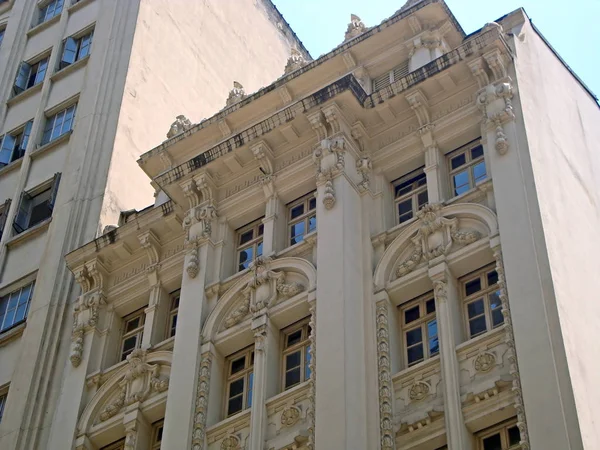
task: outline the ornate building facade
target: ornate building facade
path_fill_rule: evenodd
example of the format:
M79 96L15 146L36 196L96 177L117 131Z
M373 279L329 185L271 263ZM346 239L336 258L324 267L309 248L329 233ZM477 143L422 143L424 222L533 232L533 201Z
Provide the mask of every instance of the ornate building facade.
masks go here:
M199 450L288 450L297 449L466 450L595 449L600 443L595 409L600 393L594 381L599 347L592 325L600 316L599 306L591 304L589 281L598 268L591 256L600 252L600 243L588 237L598 225L598 157L592 150L599 141L597 102L519 9L467 36L442 0L410 1L380 25L369 27L353 14L342 44L313 62L294 49L277 81L249 96L235 83L221 112L195 125L178 116L164 142L137 160L157 192L155 204L143 210L122 212L118 226L66 255L66 262L82 292L72 306L72 322L63 334L64 369L50 433L49 449L106 450L186 449Z

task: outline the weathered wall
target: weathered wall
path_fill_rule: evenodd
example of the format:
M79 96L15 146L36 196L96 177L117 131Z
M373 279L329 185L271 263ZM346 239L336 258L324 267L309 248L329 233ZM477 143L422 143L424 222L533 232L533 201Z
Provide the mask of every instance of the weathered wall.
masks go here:
M600 401L600 386L597 382L597 375L600 371L600 333L597 325L600 321L600 305L594 283L600 268L600 241L597 235L600 225L600 156L597 149L600 138L600 109L594 100L568 71L528 23L525 27L526 40L515 40L517 54L516 65L518 84L538 199L557 307L584 446L590 449L600 448L600 415L597 406ZM560 335L561 330L551 329L549 333Z
M119 212L128 209L145 207L153 201L153 193L146 176L135 162L141 154L162 142L176 115L185 114L194 124L222 109L235 79L244 85L247 94L269 84L282 74L293 43L278 26L279 19L265 6L268 2L249 0L209 0L201 2L157 0L145 0L141 4L127 79L101 219L100 230L107 224L116 224Z

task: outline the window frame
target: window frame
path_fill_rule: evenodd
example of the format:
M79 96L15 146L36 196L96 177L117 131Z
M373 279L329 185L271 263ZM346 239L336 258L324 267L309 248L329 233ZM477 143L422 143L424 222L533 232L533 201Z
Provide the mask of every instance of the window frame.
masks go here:
M253 344L235 353L230 355L225 358L226 365L225 382L224 413L225 419L241 413L251 408L252 401L254 374L254 355L255 351L254 344ZM242 409L229 413L230 390L231 384L241 379L245 380L242 392ZM242 357L245 357L244 368L233 374L232 373L232 366L233 362L238 360ZM248 404L248 396L250 392L250 404Z
M43 83L46 77L50 56L48 49L42 54L25 61L22 61L18 68L12 90L14 97L34 87ZM33 83L31 84L33 69L35 68L35 74L33 77ZM43 70L39 70L42 66L42 62L44 63ZM41 78L38 80L41 72L42 74Z
M236 230L236 273L246 269L253 260L262 255L264 232L264 225L262 222L264 216ZM242 252L251 248L252 250L252 258L246 261L244 267L241 267L242 263L240 263L240 257ZM252 230L253 236L250 240L240 244L241 237ZM258 254L259 248L260 246L260 254Z
M74 127L78 103L73 103L55 112L49 117L46 112L45 122L42 134L42 138L40 144L42 146L46 145L58 139L62 136L72 131ZM60 124L61 133L55 136L54 135L57 119L60 114L63 114ZM68 119L69 125L68 129L64 130L64 126L67 121L67 113L72 109L71 117ZM52 120L52 125L50 128L48 125ZM46 137L46 136L48 136L48 141Z
M51 219L53 215L57 196L60 185L61 173L56 173L52 179L29 191L23 192L19 201L18 210L13 221L13 230L16 234L20 234L34 227ZM48 216L33 223L31 221L34 208L43 204L46 201L49 213ZM33 200L47 193L48 198L34 205Z
M0 26L0 46L1 48L2 44L5 34L6 30L6 26Z
M119 350L119 361L125 361L128 355L132 353L135 350L141 348L145 322L145 307L144 307L122 318L122 323ZM125 355L124 347L125 341L132 337L136 337L136 345L129 351ZM132 321L139 318L140 322L138 326L132 330L127 331L127 324Z
M38 5L39 14L38 19L36 26L46 22L57 16L61 14L64 8L65 0L49 0ZM52 15L48 16L48 11L51 5L54 5L54 9L52 11ZM60 9L56 10L56 4L60 4Z
M473 189L478 185L489 179L488 169L485 158L485 151L480 137L478 138L447 154L447 159L450 187L452 194L452 198L457 197ZM468 189L460 193L457 193L457 189L454 183L454 177L465 170L467 171L468 177ZM474 168L483 162L485 171L485 176L483 179L477 180L474 173ZM452 160L463 154L465 155L465 162L456 168L452 169ZM478 147L481 147L481 156L474 158L472 157L473 153L471 152Z
M463 314L467 339L469 340L487 333L504 325L504 316L502 313L502 303L500 297L500 289L497 278L498 277L495 265L492 263L481 268L476 271L464 276L460 280L461 297L463 306ZM486 330L472 335L470 327L470 321L481 317L485 316ZM469 318L469 310L468 306L483 299L484 309L483 313L477 315ZM481 288L472 294L467 295L466 288L469 283L479 279ZM498 311L503 319L497 325L493 326L493 311ZM497 293L497 299L499 306L495 308L492 308L491 294ZM496 271L496 282L490 285L488 276Z
M287 204L287 241L290 247L304 241L304 237L317 229L316 200L315 194L316 190L309 193ZM293 227L303 221L305 231L301 234L292 236ZM292 210L303 203L304 209L303 213L296 217L292 218ZM315 225L311 230L310 225L310 220L314 218ZM311 202L314 202L314 207L311 208Z
M4 202L4 203L0 205L0 240L6 228L8 214L12 200L11 198L7 198Z
M177 319L180 299L180 288L170 294L170 307L167 325L167 338L171 338L175 336L176 332Z
M59 70L63 69L83 59L91 54L94 34L94 26L88 27L73 35L63 40L61 54L59 62ZM88 37L87 46L87 53L82 56L81 52L84 47L82 43ZM72 52L72 60L65 57L67 51ZM74 48L67 48L74 45Z
M10 155L8 162L3 162L0 158L0 168L5 167L18 160L23 158L28 144L31 137L31 133L33 122L33 118L20 126L0 136L0 157L5 149L5 145L7 136L10 136L13 141L12 147L9 151ZM19 157L15 157L15 153L18 153Z
M12 289L8 292L0 297L0 334L4 333L27 321L27 319L29 310L35 287L35 280L23 284L16 288ZM23 317L17 320L18 309L24 305ZM26 288L28 288L27 297L23 303L21 300L21 296ZM6 321L9 311L12 312L12 322L8 325ZM11 301L16 293L16 303L12 304Z
M484 440L500 433L501 443L502 450L519 450L522 448L520 442L517 444L510 445L509 435L508 431L513 428L517 428L519 435L519 442L520 440L520 430L518 430L517 421L516 419L510 419L508 420L487 428L481 431L476 434L477 442L477 450L485 450L484 444Z
M286 391L307 381L310 379L310 361L312 357L311 350L311 344L310 337L311 331L309 323L311 318L305 318L289 326L282 330L281 373L281 380L282 392ZM291 354L298 352L300 350L300 381L288 386L286 384L286 375L288 371L286 357ZM300 342L294 344L288 348L287 341L288 336L298 331L301 330L301 338ZM299 366L294 366L293 369Z
M160 419L152 424L151 450L160 450L161 448L162 439L164 434L164 419Z
M426 175L424 171L424 166L403 176L392 182L395 216L396 223L397 225L405 223L415 217L417 213L421 208L429 203ZM400 220L401 216L398 209L399 204L406 202L407 200L411 200L411 215L404 220ZM397 197L397 189L406 183L406 187L411 186L411 190ZM426 193L426 200L422 205L419 198L422 193ZM408 212L401 215L405 216ZM419 185L423 181L425 182Z
M433 292L430 292L399 306L398 311L400 315L400 322L401 338L405 368L411 367L439 355L440 351L439 346L439 325L437 321L437 309ZM423 347L423 357L413 362L409 362L408 352L409 348L408 344L407 333L417 329L421 329L421 338L420 345ZM435 321L436 327L436 332L435 336L438 342L438 352L431 354L430 341L431 339L428 332L429 323ZM407 323L405 313L406 311L411 310L416 307L419 307L419 317L416 319ZM432 300L434 307L433 312L427 313L427 303ZM415 344L410 346L412 348L419 344Z

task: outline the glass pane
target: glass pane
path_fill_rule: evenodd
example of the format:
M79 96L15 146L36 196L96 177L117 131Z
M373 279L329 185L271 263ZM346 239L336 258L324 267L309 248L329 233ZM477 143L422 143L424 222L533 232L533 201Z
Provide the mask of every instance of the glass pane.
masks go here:
M466 283L465 286L465 296L469 296L481 290L481 282L480 278L477 278Z
M52 131L51 135L50 140L53 140L60 136L61 131L65 115L65 114L64 110L63 112L57 114L56 117Z
M478 145L478 146L472 149L471 150L471 157L473 160L483 156L483 147L480 145Z
M122 359L123 359L136 348L137 340L137 335L125 339L123 342L122 353Z
M468 304L467 309L468 307L468 317L471 318L484 314L484 306L483 299L479 299L475 301Z
M177 314L176 314L172 316L171 320L170 333L170 337L171 337L175 336L176 332L177 320Z
M242 245L252 240L253 238L253 230L249 230L241 234L239 240L239 244L237 245Z
M425 205L428 203L428 192L426 191L423 192L418 194L417 198L418 200L418 209L420 209Z
M469 182L468 171L463 171L453 176L454 189L455 195L459 195L466 192L470 189Z
M405 319L405 323L407 324L415 320L419 319L420 315L419 308L418 304L417 306L413 307L409 309L404 311Z
M239 396L228 400L228 408L227 415L230 416L238 412L242 411L243 403L243 396Z
M316 230L316 216L313 216L309 218L309 232Z
M230 383L229 396L231 398L239 395L243 393L244 387L244 378L240 378L240 379L234 381Z
M483 449L486 450L502 450L501 439L500 434L498 433L487 438L483 439Z
M261 256L263 253L263 243L262 241L258 243L257 248L257 256Z
M293 245L302 241L305 229L305 226L304 221L298 223L291 226L291 237L290 244Z
M434 320L427 323L427 328L429 344L429 350L430 356L436 355L439 351L439 346L437 326L437 322L438 321Z
M300 367L296 368L286 372L285 377L285 387L286 389L300 383L300 379L301 373Z
M412 330L406 332L406 342L407 346L411 346L419 343L422 342L422 332L421 327L419 327Z
M241 358L236 359L231 362L231 369L230 374L234 374L244 369L245 367L245 356L239 357Z
M497 283L498 281L498 275L495 269L487 274L487 277L488 287L493 285Z
M64 134L68 132L72 129L72 124L75 111L75 107L73 106L66 110L65 118L62 125L60 133L60 135Z
M27 310L27 304L25 303L26 304L21 304L17 309L17 310L15 318L15 323L19 322L25 319Z
M296 367L299 367L301 363L301 353L300 351L296 351L296 352L286 355L286 370L289 370Z
M412 204L412 199L408 199L398 203L398 211L399 215L402 215L408 212L412 212L413 209Z
M304 213L304 204L300 204L292 208L290 212L290 218L293 219L300 216Z
M313 210L316 209L316 197L315 199L314 197L309 200L309 210Z
M396 198L400 197L409 193L413 190L414 186L415 185L411 182L407 182L409 183L403 183L395 187L395 196Z
M3 328L7 328L13 325L14 323L14 319L16 311L15 309L10 309L5 313Z
M45 59L39 62L37 71L34 83L36 85L40 83L44 80L45 74L47 67L48 62L48 58L45 58Z
M254 248L250 247L246 249L239 252L238 259L238 270L240 271L246 269L249 265L253 258L253 249Z
M408 365L411 365L424 359L423 354L423 346L421 345L417 345L413 347L412 347L407 350L407 353Z
M302 329L300 329L290 334L287 337L287 347L290 347L302 341Z
M411 211L409 212L399 216L399 224L403 223L413 218L413 212Z
M509 446L518 445L520 442L520 434L519 430L517 426L514 426L508 429Z
M503 324L504 322L504 316L503 316L501 308L499 308L492 311L492 327L494 328Z
M310 366L311 358L312 358L310 345L305 348L305 380L311 379L310 378L311 373Z
M262 236L264 233L264 225L262 224L260 224L258 228L258 236Z
M470 336L472 337L487 331L485 319L485 316L480 316L480 317L473 319L470 320L469 323Z
M465 154L461 154L451 159L451 168L452 170L457 168L465 164L466 162L466 158Z
M426 313L429 314L433 312L435 312L435 300L433 299L426 301Z
M140 317L137 317L132 319L127 322L125 332L127 333L136 329L140 326Z
M252 404L253 394L253 372L251 372L248 376L248 389L246 405L247 408L250 408Z
M487 178L485 162L482 161L474 166L473 168L473 172L475 183L481 182Z

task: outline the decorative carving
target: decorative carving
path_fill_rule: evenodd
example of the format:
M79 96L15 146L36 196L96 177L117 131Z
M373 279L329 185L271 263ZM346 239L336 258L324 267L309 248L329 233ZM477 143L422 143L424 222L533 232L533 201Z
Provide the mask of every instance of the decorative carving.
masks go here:
M72 343L70 357L70 361L74 367L78 367L82 360L85 333L90 330L95 328L98 323L100 307L107 305L104 296L99 290L82 294L77 300L74 306L73 317Z
M377 303L376 312L377 354L378 362L379 384L380 435L381 443L381 450L394 450L395 444L393 425L393 413L392 409L393 401L392 395L393 389L391 378L388 311L386 301L383 300Z
M336 202L335 191L332 180L326 180L325 185L323 199L323 203L326 209L332 209Z
M409 395L411 400L415 401L419 401L425 398L430 393L430 388L429 384L423 381L416 381L412 386L409 391Z
M502 305L502 313L504 317L505 330L505 341L508 347L508 360L510 364L510 372L513 378L512 383L512 389L515 399L515 408L517 412L517 425L519 429L521 438L520 445L523 450L530 450L528 431L519 371L510 308L506 285L505 275L501 249L497 246L494 250L494 257L496 261L496 270L498 274L498 284L500 295L499 295Z
M368 156L364 156L356 160L356 168L362 177L362 181L358 183L358 188L360 192L364 192L369 189L370 183L369 175L372 170L372 164L371 160Z
M212 221L217 218L216 208L210 203L202 207L197 207L190 209L183 221L183 227L186 231L187 237L185 238L184 245L188 259L186 266L186 271L191 278L195 278L199 272L198 247L212 236ZM200 232L194 236L191 236L191 226L199 222L201 226Z
M335 195L335 191L332 180L345 169L344 160L345 144L342 138L336 139L323 139L320 144L315 149L313 153L313 161L316 167L316 179L318 185L325 184L325 189L323 197L323 203L327 209L331 209L335 204L336 200Z
M459 222L457 218L448 219L442 215L442 204L427 204L417 214L420 226L415 237L412 240L415 247L409 258L398 266L396 270L396 274L399 278L409 273L424 259L429 261L439 256L447 254L453 245L463 246L473 243L481 237L479 232L475 231L462 231L458 230L458 226Z
M362 21L357 15L351 14L351 20L347 27L346 33L345 34L345 38L344 42L354 38L366 31L367 29L365 25Z
M447 285L445 281L441 280L436 280L433 282L434 286L434 296L436 300L440 303L443 303L447 301Z
M503 128L503 124L514 120L515 117L512 103L513 91L512 85L508 82L502 82L495 84L490 84L480 91L476 101L477 105L483 114L482 128L487 129L494 130L494 148L502 155L506 154L509 148L509 143Z
M231 106L241 101L247 97L245 93L244 88L239 82L235 81L233 83L233 89L229 93L229 95L226 101L226 107Z
M133 427L126 430L126 435L123 450L135 450L136 443L137 439L137 431L135 427Z
M309 354L310 358L309 367L310 371L309 384L309 400L310 404L307 413L309 423L308 428L309 433L307 447L310 450L315 450L315 438L316 416L316 301L314 300L309 304L310 318L309 325L311 330L309 338L310 344Z
M146 400L152 392L160 393L167 390L169 381L167 377L161 377L160 372L162 367L158 364L151 364L146 362L147 355L146 351L138 348L127 356L127 369L122 380L119 384L120 391L116 400L112 403L106 406L100 415L100 421L105 421L117 414L123 407L138 402L142 402Z
M427 99L423 93L423 92L419 90L415 90L405 96L411 108L415 113L419 122L420 127L430 124L429 105Z
M260 353L264 352L267 335L267 329L266 325L262 325L252 331L254 331L254 338L255 346L254 344L255 351Z
M175 120L171 125L169 130L166 136L169 139L188 130L193 126L190 120L184 115L178 115Z
M284 71L285 75L301 68L307 64L307 62L303 54L295 48L291 48L291 54L287 61Z
M223 440L220 447L221 450L241 450L241 443L239 437L238 437L234 435L230 435L223 439Z
M233 310L227 317L224 322L225 328L230 328L234 326L243 321L245 317L249 314L250 310L250 293L251 292L247 291L244 296L244 300L240 304L240 305Z
M210 375L213 355L209 351L201 355L201 361L198 379L195 410L194 425L194 429L192 439L192 450L203 450L206 431L206 424L210 383Z
M284 409L281 414L281 423L283 426L290 427L296 424L299 420L301 416L301 409L296 406L292 405Z
M476 371L484 373L488 372L493 369L496 363L496 356L492 353L488 352L484 352L476 357L474 361L474 367Z

